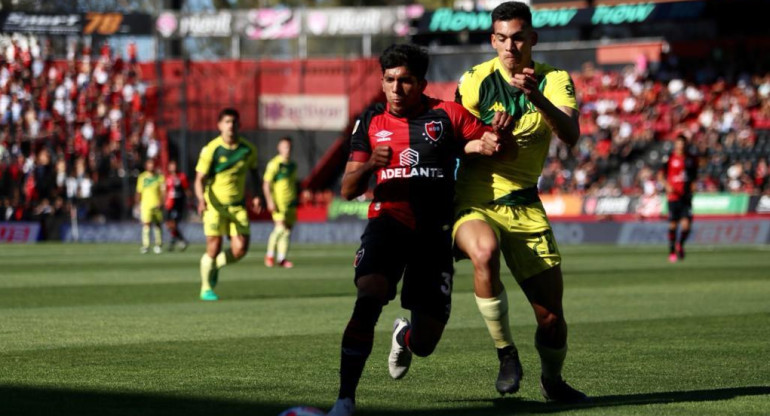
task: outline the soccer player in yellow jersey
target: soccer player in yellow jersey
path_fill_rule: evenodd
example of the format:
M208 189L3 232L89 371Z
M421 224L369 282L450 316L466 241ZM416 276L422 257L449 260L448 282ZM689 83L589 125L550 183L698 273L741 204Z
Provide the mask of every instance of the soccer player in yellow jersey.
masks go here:
M213 290L218 280L218 271L225 265L239 261L248 252L250 231L248 214L245 202L246 173L251 172L255 195L252 201L252 210L258 214L262 209L257 167L257 147L238 135L239 115L236 109L226 108L220 112L217 125L221 135L212 140L201 150L196 169L194 188L198 204L198 212L202 216L207 248L200 261L201 283L200 300L213 301L220 299ZM231 238L230 248L222 251L222 238L225 234Z
M575 145L579 136L578 111L573 84L567 72L532 60L531 51L539 36L534 30L529 6L519 2L506 2L493 9L491 43L498 57L469 69L459 82L456 100L499 133L502 146L501 155L488 159L462 159L457 175L454 235L456 247L470 258L474 266L474 288L477 304L497 348L500 367L496 388L501 394L517 392L523 372L509 327L507 294L500 278L500 251L511 272L531 303L537 322L535 345L541 360L540 390L548 401L581 402L587 397L564 382L561 372L567 351L567 329L562 306L563 280L560 265L561 257L543 206L538 197L537 185L553 133L569 145ZM495 111L506 111L501 115L495 116Z
M273 267L277 261L278 265L285 268L293 268L293 263L286 258L289 246L291 230L297 219L297 164L291 158L292 142L290 137L282 137L277 144L278 155L268 162L263 179L263 191L267 208L271 212L275 226L269 237L266 254L264 262L267 267Z
M162 203L164 199L165 187L165 178L157 172L154 159L147 159L145 163L145 171L140 174L137 180L136 191L136 199L140 206L140 217L142 224L142 240L141 253L148 253L150 245L150 232L153 225L154 227L154 245L153 249L154 253L159 254L162 252L162 230L161 225L163 221Z

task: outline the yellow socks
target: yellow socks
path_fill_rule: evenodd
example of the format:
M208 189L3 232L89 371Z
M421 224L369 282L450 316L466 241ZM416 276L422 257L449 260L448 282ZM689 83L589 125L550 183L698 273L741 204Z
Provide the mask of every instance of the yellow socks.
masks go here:
M268 239L266 255L268 257L274 257L276 252L279 240L281 236L285 229L283 224L276 224Z
M143 224L142 227L142 247L149 248L150 244L150 225L148 224Z
M282 233L278 236L276 259L279 263L286 258L289 246L291 230L284 227Z
M487 326L488 330L494 341L496 349L503 348L514 344L510 328L508 314L508 303L507 294L504 288L496 297L490 298L485 298L475 297L478 308Z
M216 257L215 264L217 269L221 268L228 264L233 263L239 261L233 255L231 250L229 249L220 252Z
M204 253L200 261L201 285L201 292L212 289L212 284L215 284L215 276L218 271L215 264L215 260L208 255L209 254Z
M155 246L161 247L162 245L162 230L161 226L156 224L154 228L154 238ZM148 243L149 245L149 240Z

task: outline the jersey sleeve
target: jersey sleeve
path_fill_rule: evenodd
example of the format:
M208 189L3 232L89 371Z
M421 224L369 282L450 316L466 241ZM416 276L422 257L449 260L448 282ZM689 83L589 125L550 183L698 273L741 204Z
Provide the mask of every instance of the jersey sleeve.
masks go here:
M263 177L263 181L268 182L273 182L273 178L274 179L278 169L278 165L279 164L275 163L275 159L274 159L267 163L267 165Z
M479 96L479 86L473 76L471 71L468 71L460 78L455 95L455 100L468 110L474 117L480 117L479 104L480 99Z
M456 134L457 139L474 140L481 138L484 132L491 131L489 127L485 125L466 108L454 102L444 102L443 107L449 117L453 130Z
M212 147L207 145L202 148L199 157L198 161L195 168L196 172L203 174L208 174L211 165L212 159L212 153L213 155Z
M578 108L575 92L574 84L567 71L559 70L555 70L547 75L547 83L543 93L556 107L567 107L577 110Z
M361 162L366 162L369 158L372 152L371 145L368 133L368 115L364 113L356 122L351 137L351 149L348 161Z

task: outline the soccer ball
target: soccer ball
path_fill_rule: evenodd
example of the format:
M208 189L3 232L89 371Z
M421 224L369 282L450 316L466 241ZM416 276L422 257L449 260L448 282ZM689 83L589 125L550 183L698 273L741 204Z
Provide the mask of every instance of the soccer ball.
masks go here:
M293 407L286 410L281 413L277 416L322 416L326 413L314 407L301 406Z

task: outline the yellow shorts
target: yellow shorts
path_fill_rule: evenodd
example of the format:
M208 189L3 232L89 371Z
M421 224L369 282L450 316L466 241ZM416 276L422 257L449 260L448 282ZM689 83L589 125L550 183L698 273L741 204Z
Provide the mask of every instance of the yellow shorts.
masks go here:
M283 221L286 227L292 227L296 223L297 219L297 207L277 207L276 211L272 212L272 219L275 221Z
M489 205L483 207L479 204L458 204L455 211L456 215L453 231L453 239L461 224L473 220L481 220L489 224L497 236L499 244L507 265L516 280L520 283L528 278L560 264L561 258L557 244L543 206L541 202L537 202L523 206Z
M243 235L250 235L248 212L244 206L223 206L216 208L209 204L203 214L203 219L204 235L208 236Z
M140 219L143 224L151 224L149 223L161 224L163 221L163 213L159 205L154 207L146 208L142 207L140 210Z

